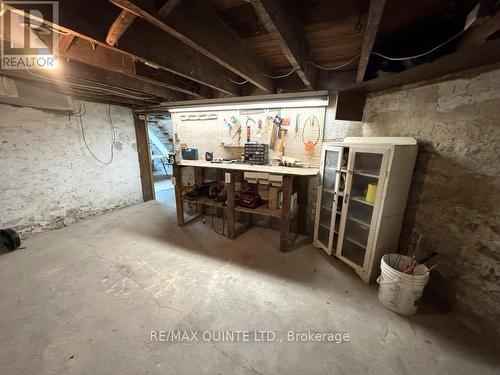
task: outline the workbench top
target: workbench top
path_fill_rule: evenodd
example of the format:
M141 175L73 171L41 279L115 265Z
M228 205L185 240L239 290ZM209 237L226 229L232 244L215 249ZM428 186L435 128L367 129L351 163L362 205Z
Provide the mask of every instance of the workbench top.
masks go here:
M319 168L309 168L291 167L279 166L259 165L255 165L239 163L213 163L202 160L182 160L182 162L177 164L178 166L212 168L231 170L249 171L287 175L304 176L315 176L319 173Z

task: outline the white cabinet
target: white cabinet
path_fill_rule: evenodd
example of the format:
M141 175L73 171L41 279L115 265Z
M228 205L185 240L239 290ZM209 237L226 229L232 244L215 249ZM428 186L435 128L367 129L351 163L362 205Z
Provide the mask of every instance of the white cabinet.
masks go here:
M373 282L380 272L380 260L383 254L397 251L398 243L417 153L417 142L412 138L363 137L361 138L347 138L342 142L323 144L320 172L320 185L318 189L314 235L314 245L337 257L355 269L364 282Z

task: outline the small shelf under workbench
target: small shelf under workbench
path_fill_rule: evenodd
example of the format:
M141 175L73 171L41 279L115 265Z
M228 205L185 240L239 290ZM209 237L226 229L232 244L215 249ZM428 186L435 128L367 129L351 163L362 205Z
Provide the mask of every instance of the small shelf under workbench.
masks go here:
M198 160L183 160L182 162L174 165L174 181L177 212L177 221L180 226L187 224L184 218L183 202L188 202L195 204L222 208L228 224L227 238L235 238L236 230L236 213L245 213L280 219L280 251L287 251L290 240L290 232L292 221L299 226L295 220L304 220L306 216L307 196L307 183L304 187L303 180L296 180L299 186L298 202L298 208L291 212L292 195L294 188L294 177L307 179L317 175L319 170L315 168L303 168L235 163L214 163ZM235 186L235 177L246 171L250 171L282 175L282 207L278 209L271 209L264 205L253 209L237 205ZM203 175L203 168L223 169L225 173L225 188L227 195L226 203L220 202L206 197L188 198L182 195L182 174L180 170L185 167L192 167ZM304 204L299 204L302 198Z
M271 209L267 207L265 206L266 205L255 208L249 208L241 206L235 206L234 209L235 211L253 214L256 214L264 216L280 218L281 216L281 209Z

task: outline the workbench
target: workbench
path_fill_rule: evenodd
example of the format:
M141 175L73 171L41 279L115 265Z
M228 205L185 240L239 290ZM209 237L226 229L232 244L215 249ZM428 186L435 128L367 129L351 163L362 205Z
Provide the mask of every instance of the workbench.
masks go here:
M220 202L205 198L198 199L194 202L201 205L220 207L225 210L228 224L227 237L231 239L236 238L235 225L236 212L273 217L280 220L280 250L286 252L289 246L291 223L296 218L297 227L299 227L298 221L305 222L306 214L308 182L309 178L316 176L320 170L316 168L304 168L262 165L254 165L239 163L215 163L197 160L183 160L179 163L174 164L174 181L177 212L177 222L179 226L185 225L199 216L185 222L183 201L187 199L182 196L182 168L190 167L195 169L195 180L203 181L203 169L208 168L220 170L225 173L224 177L227 196L226 203ZM283 196L282 207L278 209L269 209L266 205L253 209L237 205L235 187L235 175L246 171L258 172L283 175L282 192ZM298 193L298 205L295 211L291 213L291 202L294 184Z

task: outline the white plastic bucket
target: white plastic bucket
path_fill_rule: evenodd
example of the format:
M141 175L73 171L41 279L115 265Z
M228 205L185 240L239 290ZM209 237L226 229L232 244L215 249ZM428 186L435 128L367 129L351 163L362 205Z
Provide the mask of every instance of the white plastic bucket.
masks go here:
M411 315L415 313L417 309L417 303L422 295L429 278L429 270L425 265L420 264L415 267L413 274L409 275L402 272L408 264L413 261L413 258L398 254L385 254L381 261L381 274L377 280L379 284L378 299L386 308L403 315Z

